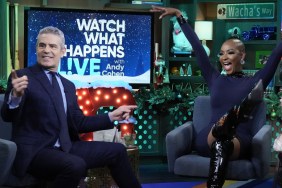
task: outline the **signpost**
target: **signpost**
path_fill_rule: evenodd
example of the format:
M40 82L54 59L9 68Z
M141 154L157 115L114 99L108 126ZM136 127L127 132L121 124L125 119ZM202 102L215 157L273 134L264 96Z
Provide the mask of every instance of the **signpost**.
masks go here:
M217 9L217 18L220 19L273 19L275 14L275 7L274 3L245 3L243 4L218 4Z

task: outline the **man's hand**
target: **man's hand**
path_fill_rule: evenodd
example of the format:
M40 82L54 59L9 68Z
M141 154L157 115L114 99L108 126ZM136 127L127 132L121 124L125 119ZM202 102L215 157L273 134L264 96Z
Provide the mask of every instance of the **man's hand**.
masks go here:
M28 84L28 77L26 76L18 77L16 71L14 70L12 70L11 75L12 84L13 88L12 91L12 95L15 97L20 97L24 95L24 90L27 88Z
M170 16L168 15L173 16L180 17L181 15L181 11L175 8L166 7L156 6L152 6L152 10L151 8L150 12L157 12L161 13L160 17L158 18L161 19L166 16Z
M126 106L121 106L115 110L111 112L109 112L109 117L111 121L116 121L127 120L129 119L131 115L133 110L137 108L137 106L135 105L128 105Z

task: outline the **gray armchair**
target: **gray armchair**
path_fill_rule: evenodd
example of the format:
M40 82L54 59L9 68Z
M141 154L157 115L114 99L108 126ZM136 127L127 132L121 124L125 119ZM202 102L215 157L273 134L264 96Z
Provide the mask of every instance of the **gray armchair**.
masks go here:
M12 167L14 159L16 154L17 148L16 144L14 142L10 141L11 137L12 129L12 124L3 121L1 115L0 117L0 186L4 185L10 187L10 186L15 187L22 187L41 184L41 182L30 175L27 175L23 178L18 178L12 174ZM2 105L4 100L4 96L2 93L0 96L0 109ZM43 182L41 187L43 187Z
M168 133L166 137L166 143L168 166L168 170L178 175L201 177L208 177L210 158L199 156L193 149L193 143L192 145L193 138L203 127L207 125L211 115L210 98L209 96L200 96L195 99L193 115L193 119L191 122L187 122ZM252 143L252 155L250 159L238 160L230 161L228 166L227 179L245 180L255 178L263 178L268 172L270 163L271 147L271 125L265 125L266 121L266 107L263 101L256 109L253 120L249 120L246 126L251 126L253 136Z
M10 172L11 167L13 163L13 161L15 157L16 151L17 149L16 144L10 141L2 139L0 139L0 172L1 170L0 177L0 185L4 184L7 177Z

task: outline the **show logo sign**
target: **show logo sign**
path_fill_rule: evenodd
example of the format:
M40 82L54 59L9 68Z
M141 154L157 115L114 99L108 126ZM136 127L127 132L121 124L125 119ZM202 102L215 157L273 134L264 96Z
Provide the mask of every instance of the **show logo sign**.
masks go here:
M27 67L37 62L36 61L35 47L37 35L40 29L47 26L55 26L62 30L65 36L66 42L65 44L66 52L60 63L59 72L70 80L95 80L114 81L121 80L130 83L150 83L150 74L152 51L152 29L151 27L152 19L151 15L133 14L106 12L85 12L54 10L50 11L46 10L34 10L30 9L28 13L28 45L28 52Z
M124 76L124 70L125 62L123 59L125 55L124 50L123 44L123 40L125 37L125 33L126 29L124 20L88 19L77 19L76 21L79 31L82 32L85 38L85 45L66 45L66 51L67 63L68 71L63 73L69 74L73 74L71 70L74 64L74 69L78 75L85 75L87 66L89 69L89 75L116 76ZM100 66L101 62L101 58L115 58L114 64L108 63L102 71ZM78 57L83 58L81 63ZM92 58L87 58L90 56Z

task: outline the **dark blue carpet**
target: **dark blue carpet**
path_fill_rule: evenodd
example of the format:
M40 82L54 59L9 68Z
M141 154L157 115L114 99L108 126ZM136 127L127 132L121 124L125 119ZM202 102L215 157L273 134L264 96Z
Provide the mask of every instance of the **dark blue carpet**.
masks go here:
M142 184L142 188L186 188L193 187L202 183L203 182L172 182L170 183L160 183L146 184Z
M273 184L273 178L268 178L264 180L258 180L238 181L231 181L227 180L224 185L223 188L271 188L275 186ZM176 182L158 183L142 184L142 188L204 188L206 187L205 182L201 181L196 181L194 182ZM281 187L277 186L274 188L279 188Z

